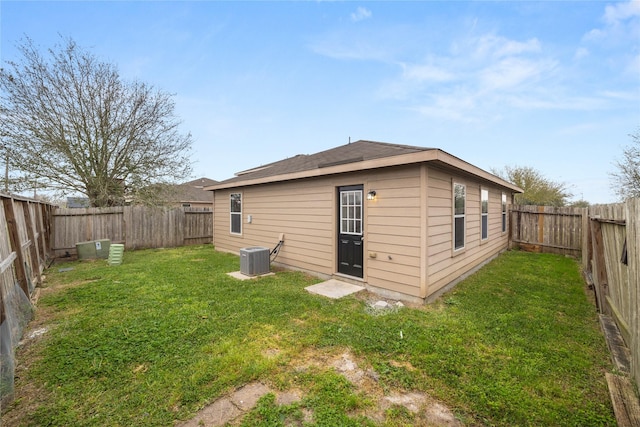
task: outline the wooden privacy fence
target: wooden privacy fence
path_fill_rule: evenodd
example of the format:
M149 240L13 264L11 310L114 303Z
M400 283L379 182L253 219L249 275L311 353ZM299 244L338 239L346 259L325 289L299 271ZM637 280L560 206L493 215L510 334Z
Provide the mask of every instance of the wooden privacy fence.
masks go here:
M510 233L511 245L530 251L557 253L581 258L583 270L587 279L594 288L598 310L605 316L610 316L615 322L630 353L630 375L640 387L640 199L632 199L622 204L597 205L586 208L564 208L529 206L512 206L510 210Z
M586 272L594 287L598 308L600 312L611 317L615 322L630 353L630 375L640 388L640 317L639 313L640 295L640 199L631 199L622 204L592 206L589 210L588 238L583 258Z
M52 249L57 257L76 253L75 243L103 239L109 239L113 243L123 243L126 249L173 247L194 244L211 243L213 238L213 215L211 211L199 210L195 208L166 208L139 206L127 206L123 207L97 208L56 209L53 213L53 226Z
M582 252L586 236L583 231L586 227L588 215L587 208L517 205L513 205L510 210L510 241L512 246L518 246L527 251L556 253L580 258Z
M187 208L168 209L139 206L75 209L55 209L50 205L27 199L0 194L0 315L0 397L3 401L12 394L14 366L13 352L31 315L30 299L48 259L52 256L62 256L76 253L75 243L109 238L114 243L123 243L127 249L170 247L213 242L213 212ZM583 269L592 281L599 311L614 319L630 352L630 375L640 388L640 317L638 310L640 299L640 199L633 199L624 204L593 206L589 208L564 208L529 206L511 206L509 213L509 228L510 244L526 250L557 253L581 258Z
M1 203L0 208L0 405L10 399L13 393L14 369L14 351L20 340L24 329L32 314L31 297L36 287L42 280L42 273L50 256L50 230L52 206L38 201L4 194L0 194Z

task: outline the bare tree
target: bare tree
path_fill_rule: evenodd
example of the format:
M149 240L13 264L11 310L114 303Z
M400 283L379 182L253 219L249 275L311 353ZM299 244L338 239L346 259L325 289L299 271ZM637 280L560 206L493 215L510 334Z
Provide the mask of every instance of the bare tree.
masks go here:
M632 144L624 149L622 159L615 162L618 171L610 173L612 181L612 188L617 195L622 200L632 197L640 197L640 127L634 133L629 135L632 140Z
M121 204L126 197L150 193L146 190L160 183L173 183L183 180L191 174L189 155L191 146L191 135L179 133L180 122L174 114L175 105L171 95L138 81L126 82L121 79L115 66L101 61L92 54L82 49L71 39L63 39L64 44L48 49L46 58L28 37L17 46L22 56L22 62L8 61L8 68L0 68L0 113L2 133L10 151L12 165L24 174L33 177L43 189L81 192L89 198L92 206L105 206Z
M525 205L561 206L565 206L568 200L572 195L566 187L566 184L550 180L546 178L538 171L532 167L518 166L511 167L507 166L502 170L498 170L492 169L492 173L507 181L512 183L523 189L524 193L515 195L515 203Z
M0 125L0 164L2 168L2 184L0 187L0 191L7 193L19 193L30 189L28 177L22 176L15 170L15 166L12 162L13 155L10 150L9 144L6 142L6 138L2 134L3 127Z

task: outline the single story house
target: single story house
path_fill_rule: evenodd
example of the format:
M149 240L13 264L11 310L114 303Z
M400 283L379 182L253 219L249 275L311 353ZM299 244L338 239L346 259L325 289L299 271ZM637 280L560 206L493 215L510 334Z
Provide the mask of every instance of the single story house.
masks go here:
M193 208L201 210L212 210L213 208L211 193L205 190L203 188L217 184L217 181L204 177L180 184L174 186L169 196L175 206Z
M508 225L507 206L522 189L439 149L366 141L358 141L311 155L299 155L238 173L232 178L206 188L214 194L214 244L217 250L238 254L241 248L259 246L274 248L283 233L284 241L276 260L276 265L307 272L322 278L334 278L363 285L372 291L387 297L419 302L432 300L465 276L508 248Z

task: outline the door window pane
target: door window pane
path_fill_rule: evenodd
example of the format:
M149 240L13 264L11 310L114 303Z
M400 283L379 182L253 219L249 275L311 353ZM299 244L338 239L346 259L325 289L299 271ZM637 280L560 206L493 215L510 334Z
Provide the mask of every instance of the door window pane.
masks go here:
M342 191L340 198L341 203L340 210L340 232L343 234L362 234L362 199L363 201L362 190L356 190L352 191Z

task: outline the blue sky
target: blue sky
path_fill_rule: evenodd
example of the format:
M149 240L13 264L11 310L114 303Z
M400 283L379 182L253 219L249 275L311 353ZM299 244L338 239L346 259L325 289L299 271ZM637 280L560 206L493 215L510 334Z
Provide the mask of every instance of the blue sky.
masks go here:
M125 80L139 79L173 94L184 131L193 133L194 176L223 180L240 171L298 154L310 154L360 139L440 148L483 169L530 165L551 180L565 182L572 193L593 203L615 202L608 174L640 125L640 2L567 1L523 2L476 1L275 2L151 1L4 1L0 2L0 53L2 61L18 59L15 45L25 34L45 49L69 37L104 60L116 64Z

